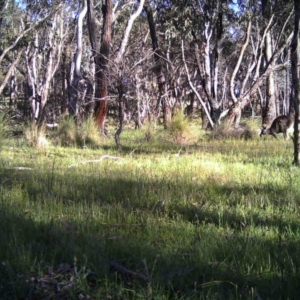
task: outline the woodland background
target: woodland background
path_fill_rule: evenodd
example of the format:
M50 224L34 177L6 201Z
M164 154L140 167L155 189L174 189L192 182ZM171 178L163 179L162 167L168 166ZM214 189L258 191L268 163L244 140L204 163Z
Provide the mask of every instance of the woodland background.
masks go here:
M1 0L0 29L1 33L0 52L0 92L3 104L19 121L35 123L39 128L46 123L56 127L64 116L73 116L78 127L92 115L103 135L107 134L104 123L108 115L119 119L119 126L115 134L116 145L121 148L120 136L126 120L134 120L136 128L140 128L146 119L155 124L161 121L167 129L176 111L182 110L189 116L198 111L203 129L212 129L224 115L230 125L239 126L241 117L262 117L262 125L268 125L278 115L289 113L293 96L293 82L291 62L291 47L297 14L294 19L294 6L298 2L286 1L229 1L225 0L203 1L159 1L95 1L91 0L77 1L11 1Z

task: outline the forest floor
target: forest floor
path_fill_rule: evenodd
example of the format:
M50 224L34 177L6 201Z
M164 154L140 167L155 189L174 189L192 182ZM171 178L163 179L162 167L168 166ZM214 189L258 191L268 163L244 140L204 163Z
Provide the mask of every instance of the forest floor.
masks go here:
M177 144L160 135L150 137L142 130L126 129L122 135L123 152L117 151L113 137L103 139L103 145L96 149L49 146L37 149L28 147L22 139L9 139L2 145L0 171L0 221L0 299L300 299L300 169L292 165L293 157L293 141L284 141L281 135L277 141L270 136L247 139L209 139L203 135L191 143Z

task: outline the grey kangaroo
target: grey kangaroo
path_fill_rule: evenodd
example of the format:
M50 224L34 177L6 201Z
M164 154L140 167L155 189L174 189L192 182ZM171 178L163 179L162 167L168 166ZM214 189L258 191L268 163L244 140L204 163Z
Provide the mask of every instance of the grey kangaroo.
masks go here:
M277 134L282 132L284 137L287 141L289 139L289 135L292 131L293 133L294 119L294 115L290 114L292 115L283 115L279 116L273 120L271 126L262 128L260 135L260 136L269 134L273 136L277 139Z

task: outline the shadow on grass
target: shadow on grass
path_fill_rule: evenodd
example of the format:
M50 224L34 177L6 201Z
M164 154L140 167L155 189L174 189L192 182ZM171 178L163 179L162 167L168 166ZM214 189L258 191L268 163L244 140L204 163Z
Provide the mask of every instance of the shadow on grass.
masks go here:
M284 199L286 191L263 185L254 189L249 185L226 187L214 183L190 184L179 185L171 181L162 183L154 180L142 181L119 178L101 178L87 175L88 180L79 179L77 174L53 175L42 172L34 174L29 172L21 173L2 170L0 178L2 192L0 216L2 223L0 231L0 292L2 299L41 299L45 290L54 299L59 296L77 299L80 294L89 293L100 299L152 298L167 299L239 299L253 299L256 293L264 299L297 299L300 295L298 287L300 258L299 251L298 221L272 217L266 218L257 213L246 215L231 211L240 200L234 197L224 206L221 214L216 208L219 197L225 200L233 194L244 196L272 193L278 198ZM201 207L179 204L184 188L186 197L200 193L207 197ZM111 261L146 277L149 281L120 272L111 267ZM170 199L170 207L157 213L153 209L154 205L161 196ZM279 211L286 205L285 201L276 201L273 208ZM215 210L205 209L210 201L216 203ZM262 234L252 234L250 228L261 228ZM268 229L277 232L272 238L268 234ZM62 288L75 281L70 290ZM66 271L61 269L62 264L69 266Z

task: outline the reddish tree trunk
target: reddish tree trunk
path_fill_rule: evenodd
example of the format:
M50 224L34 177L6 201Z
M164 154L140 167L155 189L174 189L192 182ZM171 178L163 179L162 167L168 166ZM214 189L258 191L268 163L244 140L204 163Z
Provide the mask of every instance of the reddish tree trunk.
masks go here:
M98 125L100 129L103 134L105 133L105 121L108 109L108 102L107 98L108 94L108 84L107 80L108 72L109 53L110 45L112 37L112 11L113 5L112 0L106 0L102 8L104 21L103 20L102 41L101 39L100 56L95 53L96 75L96 90L95 94L97 99L95 106L95 118ZM93 44L92 36L91 39L93 50L96 50L96 45ZM89 5L90 4L94 1L90 1ZM93 27L92 31L96 29ZM89 35L91 36L91 31Z

